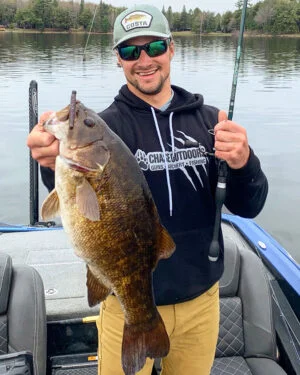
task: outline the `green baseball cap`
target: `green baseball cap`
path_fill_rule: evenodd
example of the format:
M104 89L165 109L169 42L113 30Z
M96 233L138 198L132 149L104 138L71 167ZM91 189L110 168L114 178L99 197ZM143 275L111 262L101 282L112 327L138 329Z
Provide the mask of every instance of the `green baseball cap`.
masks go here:
M136 5L125 10L115 19L113 37L114 43L113 50L119 45L132 38L140 36L152 36L164 38L168 38L171 37L171 33L167 19L159 9L151 5L144 4L140 5Z

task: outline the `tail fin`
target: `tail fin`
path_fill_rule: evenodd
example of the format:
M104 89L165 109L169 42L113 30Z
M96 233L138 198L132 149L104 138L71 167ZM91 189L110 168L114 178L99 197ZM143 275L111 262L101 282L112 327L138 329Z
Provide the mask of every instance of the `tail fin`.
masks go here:
M152 329L147 329L147 327L137 327L133 325L124 324L124 330L122 348L122 365L125 375L135 375L145 364L147 357L154 358L158 358L165 357L168 353L170 348L170 344L168 335L161 317L158 313L155 325L150 328Z

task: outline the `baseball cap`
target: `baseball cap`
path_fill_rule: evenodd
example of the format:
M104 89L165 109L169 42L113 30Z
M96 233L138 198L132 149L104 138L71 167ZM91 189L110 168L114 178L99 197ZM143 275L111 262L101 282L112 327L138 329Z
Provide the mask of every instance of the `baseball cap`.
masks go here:
M154 36L163 38L167 38L171 37L171 33L167 19L159 9L154 6L146 4L136 5L125 10L115 19L113 37L114 43L113 50L119 45L132 38L140 36Z

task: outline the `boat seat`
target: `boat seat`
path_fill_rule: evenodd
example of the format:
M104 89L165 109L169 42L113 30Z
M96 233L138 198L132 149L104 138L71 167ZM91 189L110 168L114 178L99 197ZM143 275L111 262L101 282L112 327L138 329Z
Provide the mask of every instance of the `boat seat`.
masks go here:
M224 237L225 245L224 261L225 265L224 273L220 281L220 328L216 353L211 375L264 375L268 374L277 375L287 374L276 362L276 341L272 315L272 304L269 286L263 264L259 257L253 252L239 246L229 237Z
M12 357L6 355L10 353L29 352L33 354L33 367L35 375L45 375L47 355L46 350L46 319L45 302L43 282L37 271L32 267L25 265L13 265L11 257L8 255L0 252L0 359L6 357Z

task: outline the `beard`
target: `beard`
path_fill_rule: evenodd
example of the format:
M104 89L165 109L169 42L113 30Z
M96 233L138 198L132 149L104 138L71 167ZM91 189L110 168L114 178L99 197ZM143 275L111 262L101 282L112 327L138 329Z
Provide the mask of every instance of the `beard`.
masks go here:
M161 76L159 82L154 86L150 87L146 87L146 85L142 85L138 80L128 79L128 77L126 77L128 82L136 89L140 92L145 95L152 95L152 96L156 95L161 92L167 79L169 78L169 73L166 77Z

